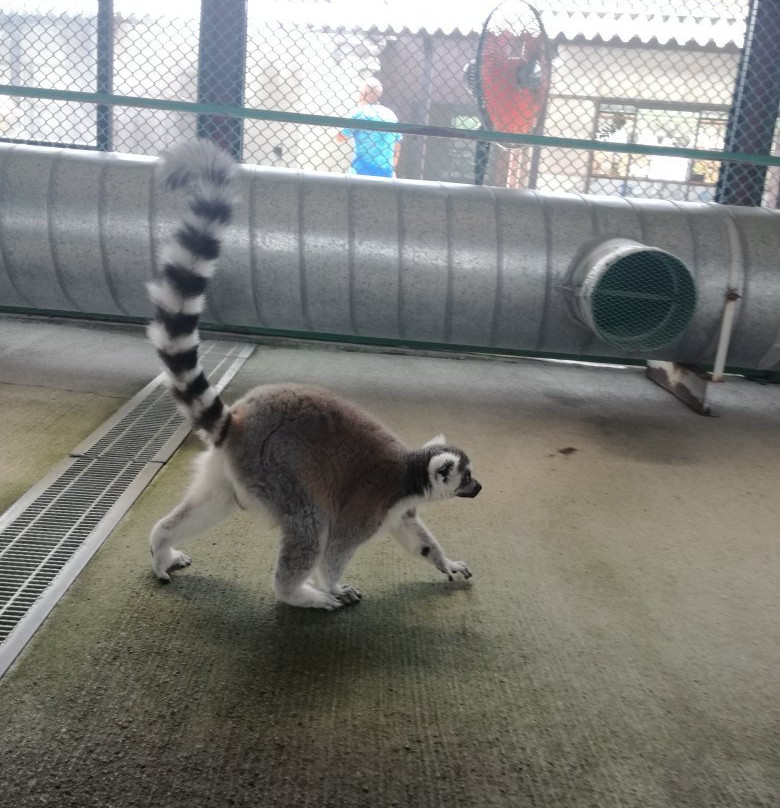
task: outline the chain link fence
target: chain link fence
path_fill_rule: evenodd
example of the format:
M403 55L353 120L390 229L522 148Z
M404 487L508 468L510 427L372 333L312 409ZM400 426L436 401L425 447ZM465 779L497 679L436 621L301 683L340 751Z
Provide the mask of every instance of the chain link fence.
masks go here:
M403 134L395 168L397 177L620 196L778 206L779 165L721 161L714 152L780 155L778 120L780 1L760 0L535 0L533 12L526 3L477 0L459 11L450 4L387 0L270 0L248 4L243 0L170 1L159 6L148 0L8 0L0 14L0 82L16 94L0 94L0 139L149 154L194 134L215 138L246 162L321 171L351 171L356 138L338 138L339 127L317 121L318 116L351 117L363 110L359 92L367 77L377 77L385 88L380 102L403 123L430 128ZM158 108L24 97L19 87L156 99ZM224 115L225 106L311 116L290 122ZM164 108L167 101L220 106L220 113ZM529 135L532 142L514 143L489 137L492 130ZM433 136L442 127L472 134L468 137ZM592 142L574 147L560 139Z

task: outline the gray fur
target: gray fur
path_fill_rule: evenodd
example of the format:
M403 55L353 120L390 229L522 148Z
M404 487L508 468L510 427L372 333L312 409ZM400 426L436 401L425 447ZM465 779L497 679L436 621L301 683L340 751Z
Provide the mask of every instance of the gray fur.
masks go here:
M178 541L218 524L241 507L269 515L281 529L281 544L274 574L274 588L281 601L297 606L332 609L361 600L360 592L340 581L345 568L358 546L383 529L389 530L407 550L426 560L451 579L456 575L472 577L465 563L450 561L417 515L418 507L429 500L477 496L481 487L471 476L468 456L439 436L420 449L410 449L371 415L327 390L292 384L258 386L229 408L212 392L191 381L197 370L181 371L181 361L170 352L165 331L172 315L165 311L151 333L170 374L181 405L187 408L210 448L199 459L197 471L185 500L155 526L150 537L154 569L159 580L170 581L170 570L188 566L191 559L173 546ZM199 195L217 196L223 206L232 171L225 165L226 155L205 142L175 150L162 166L168 186L186 190L193 211L202 211ZM214 214L204 223L208 237L214 236ZM197 241L190 235L179 243L174 253ZM187 278L175 292L186 300ZM180 270L165 276L176 287ZM186 384L196 384L196 395L188 395ZM190 228L200 220L190 215L186 222ZM205 415L203 402L211 403Z

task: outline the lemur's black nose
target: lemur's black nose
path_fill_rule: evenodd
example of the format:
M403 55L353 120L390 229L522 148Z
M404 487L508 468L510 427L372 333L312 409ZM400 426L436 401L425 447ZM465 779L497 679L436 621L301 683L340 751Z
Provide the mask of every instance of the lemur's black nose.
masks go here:
M478 495L482 488L481 484L475 480L473 480L473 485L469 490L458 493L458 497L469 498L473 498Z

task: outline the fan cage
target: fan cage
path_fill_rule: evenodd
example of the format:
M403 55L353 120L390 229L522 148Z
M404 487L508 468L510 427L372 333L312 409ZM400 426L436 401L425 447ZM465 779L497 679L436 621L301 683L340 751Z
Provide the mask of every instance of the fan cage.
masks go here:
M537 132L543 120L550 80L550 61L549 44L540 15L534 7L524 2L503 2L494 9L485 22L479 41L473 78L484 128L507 133L528 134Z

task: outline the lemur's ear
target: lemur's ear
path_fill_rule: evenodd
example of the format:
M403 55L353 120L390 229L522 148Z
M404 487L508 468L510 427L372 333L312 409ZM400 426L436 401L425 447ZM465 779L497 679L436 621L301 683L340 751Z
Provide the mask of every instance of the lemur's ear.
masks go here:
M452 459L446 459L435 471L436 475L441 477L444 483L449 483L450 475L455 464ZM443 456L448 457L448 454Z
M424 448L432 446L445 445L446 441L444 434L439 434L424 444L423 447Z

